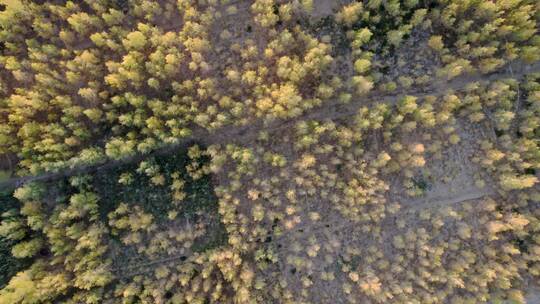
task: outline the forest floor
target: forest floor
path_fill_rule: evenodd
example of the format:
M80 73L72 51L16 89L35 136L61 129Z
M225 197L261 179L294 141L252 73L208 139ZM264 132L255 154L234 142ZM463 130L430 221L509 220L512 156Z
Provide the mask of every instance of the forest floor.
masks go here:
M536 288L530 288L526 293L526 303L531 304L540 303L540 290Z
M506 69L488 76L478 75L466 75L467 82L460 78L445 82L435 82L425 88L399 91L391 94L376 92L345 105L335 101L329 101L323 105L297 118L286 121L276 121L267 123L259 121L249 126L240 126L224 128L211 133L201 129L195 131L191 137L147 155L136 155L127 159L110 161L97 165L78 167L55 173L49 173L37 176L11 179L6 182L0 182L0 188L10 185L18 185L31 181L48 181L85 173L96 174L112 171L118 171L122 168L153 157L165 157L198 139L205 145L234 143L243 146L249 146L257 139L262 129L272 134L286 134L292 130L297 122L303 120L328 120L345 119L356 114L358 109L369 104L368 100L375 100L389 104L396 104L403 96L410 95L417 96L440 95L450 90L458 90L475 81L493 81L540 71L540 64L528 66L520 63L513 63L512 70ZM396 219L405 219L407 226L418 227L418 213L423 210L435 212L445 206L458 206L463 203L473 203L488 197L494 198L498 195L496 190L488 186L481 188L475 187L474 174L479 171L477 166L470 161L480 140L493 135L493 130L473 128L464 124L457 124L464 127L458 131L462 141L444 151L442 159L429 159L423 173L430 172L424 175L429 186L421 197L411 198L403 195L401 177L392 181L392 192L387 194L387 202L398 202L402 208L396 213L385 219L381 226L388 243L397 231ZM339 242L341 246L360 244L367 246L374 241L353 222L333 210L314 207L308 211L319 211L322 217L317 226L310 223L298 225L294 230L274 239L269 246L273 246L283 258L292 250L291 245L296 243L306 247L310 239L314 237L324 242ZM153 258L139 257L134 251L119 248L110 254L117 255L114 260L127 260L116 265L116 273L120 279L154 271L160 265L177 265L185 258L185 254L171 255ZM326 282L318 287L321 299L331 300L343 279L339 278L330 284ZM278 266L281 272L298 277L284 264ZM319 264L326 265L322 256Z
M194 128L193 134L189 138L181 139L175 144L165 146L147 155L138 154L121 160L108 160L98 164L69 168L61 171L7 179L0 174L0 189L16 187L28 182L37 181L48 181L88 173L98 176L97 188L103 192L102 196L113 193L118 197L134 199L131 195L135 188L124 189L122 193L110 187L118 178L118 173L126 168L135 166L138 162L154 157L165 157L173 153L177 153L180 148L196 141L206 146L214 144L235 144L248 147L258 138L261 131L282 135L291 132L299 121L316 120L321 121L346 119L356 114L359 108L379 103L394 105L405 96L410 95L420 98L430 95L440 96L450 91L459 90L474 82L489 82L509 78L519 78L526 74L540 71L540 62L530 65L520 62L513 62L497 72L487 75L477 74L465 74L451 80L436 80L424 86L407 89L399 89L391 93L376 91L344 105L337 100L326 101L322 106L313 109L295 118L287 120L264 121L260 120L244 125L228 126L212 132L199 128ZM384 239L390 243L397 230L396 219L403 219L408 227L418 227L418 213L426 210L435 213L444 207L452 207L467 203L473 203L488 197L495 197L499 195L488 180L485 187L479 188L474 183L480 168L471 160L481 140L493 136L493 130L459 122L458 126L461 142L444 150L441 159L427 159L425 168L419 173L428 186L421 196L412 198L404 195L401 175L389 180L392 190L386 196L386 201L399 203L400 209L382 222ZM328 204L315 204L313 208L304 211L318 211L322 216L318 223L300 223L294 230L275 238L271 243L283 260L293 250L292 246L299 243L306 248L310 238L314 237L330 244L338 243L342 246L360 244L367 247L373 241L368 233L336 211L327 209ZM137 260L137 255L118 247L118 261L129 255L128 259L117 264L115 270L120 278L151 272L159 265L178 265L178 261L185 259L185 254L172 255L151 259L145 258ZM338 303L339 298L336 293L343 282L341 277L332 282L317 282L320 299ZM315 0L314 16L321 17L330 15L338 1ZM532 289L527 298L529 303L540 303L540 291ZM291 276L300 275L286 265L279 264L280 271ZM321 254L312 261L317 265L328 265ZM151 191L144 189L142 194L147 201ZM156 214L165 214L164 210L155 210ZM219 231L223 227L213 226L214 231ZM222 236L217 235L217 241L223 241ZM332 265L339 268L339 260ZM211 217L208 221L215 222L215 218ZM305 219L308 214L301 214ZM218 179L228 177L213 177Z

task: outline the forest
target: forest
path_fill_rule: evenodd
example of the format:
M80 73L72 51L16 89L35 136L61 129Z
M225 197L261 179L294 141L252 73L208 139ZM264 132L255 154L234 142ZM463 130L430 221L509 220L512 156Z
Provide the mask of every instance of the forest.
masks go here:
M0 0L0 303L239 304L393 304L540 304L540 2L531 0L4 0Z

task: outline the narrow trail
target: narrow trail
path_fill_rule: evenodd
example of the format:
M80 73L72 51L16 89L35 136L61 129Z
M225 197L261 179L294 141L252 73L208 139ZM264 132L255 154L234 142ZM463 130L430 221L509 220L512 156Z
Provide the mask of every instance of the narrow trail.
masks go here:
M150 269L143 269L150 266L159 265L166 263L173 262L178 260L183 261L185 260L187 255L183 254L184 255L180 255L169 257L161 258L153 260L143 263L130 265L126 267L118 268L111 270L115 275L116 279L123 279L150 272L155 270L155 267Z
M394 216L399 216L409 214L413 214L418 211L428 208L436 208L446 206L455 205L492 195L496 195L496 192L490 189L472 189L459 193L439 197L416 199L400 203L401 209ZM334 234L345 229L349 229L355 226L355 222L351 221L346 221L336 226L330 228L326 226L326 222L323 221L319 224L301 228L303 229L310 228L305 232L312 234L326 231L332 234ZM280 240L287 239L287 235L283 235L275 239Z
M402 210L408 212L412 211L416 211L427 208L434 208L452 205L458 204L467 201L479 199L488 196L498 194L492 189L469 189L469 190L462 192L457 195L449 195L438 197L429 198L416 200L405 204L409 205L410 203L410 207L406 207Z
M373 104L373 101L394 104L407 95L422 97L429 95L438 95L450 90L458 90L463 88L471 82L482 81L494 81L509 78L517 78L531 73L540 72L540 61L529 65L520 62L516 62L488 76L479 74L464 75L451 81L438 80L427 87L388 94L383 94L376 92L367 95L345 105L336 100L328 101L323 105L294 118L286 120L277 120L266 123L260 119L245 126L226 126L212 132L199 127L194 127L191 136L179 140L175 143L163 146L147 154L137 154L118 160L106 159L98 163L68 168L58 172L53 172L32 176L19 177L0 182L0 190L18 187L29 182L47 181L65 177L108 169L127 164L141 161L149 157L168 154L183 146L187 146L194 143L200 143L206 145L231 143L236 144L246 144L256 140L261 130L272 132L294 128L297 122L303 120L329 120L354 116L360 107Z

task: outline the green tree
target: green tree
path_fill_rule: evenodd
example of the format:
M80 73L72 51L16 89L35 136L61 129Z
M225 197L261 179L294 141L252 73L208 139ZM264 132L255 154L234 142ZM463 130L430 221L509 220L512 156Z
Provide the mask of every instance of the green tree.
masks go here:
M40 238L33 238L33 239L26 241L22 241L18 243L12 247L12 253L14 257L19 258L27 258L35 256L43 247L44 245L44 241Z
M138 51L143 50L147 43L147 40L144 34L139 31L136 31L129 33L123 41L122 40L124 47L128 50L136 50Z
M538 181L537 177L530 175L521 175L521 176L509 174L505 174L500 177L500 184L503 190L509 191L510 190L516 190L530 188L534 186Z

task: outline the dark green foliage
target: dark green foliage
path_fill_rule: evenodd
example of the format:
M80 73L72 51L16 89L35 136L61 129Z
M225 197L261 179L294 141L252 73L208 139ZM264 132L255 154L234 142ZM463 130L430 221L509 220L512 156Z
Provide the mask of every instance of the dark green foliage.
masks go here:
M320 38L325 35L330 35L332 42L334 55L343 55L351 51L350 42L346 35L346 30L340 25L336 21L334 16L330 15L322 18L314 23L309 25L313 32L317 34ZM309 23L309 19L305 22Z
M356 30L366 27L373 33L373 40L381 41L383 47L387 43L385 37L389 31L398 29L401 25L409 23L416 9L426 8L426 4L413 8L405 8L402 4L401 8L402 8L401 16L399 17L392 16L385 10L384 6L380 6L377 10L377 12L372 15L380 16L380 20L377 22L370 21L372 22L359 21L351 27ZM406 38L407 36L403 37Z
M16 243L13 241L0 236L0 289L4 287L15 274L31 265L31 259L17 259L11 255L11 249ZM13 209L19 210L19 204L15 198L14 199L11 192L0 192L0 214Z
M156 186L151 183L150 178L143 173L137 173L138 164L128 164L117 168L96 172L91 186L101 198L99 206L101 219L107 223L107 215L116 209L120 202L139 205L147 212L152 214L156 220L158 225L166 221L168 212L173 209L171 191L168 187L172 184L171 174L178 171L181 177L186 183L184 187L187 196L181 204L181 211L178 217L187 219L193 222L203 217L208 226L207 234L196 240L192 248L194 252L202 252L219 247L227 243L227 231L221 222L217 208L218 206L210 176L206 175L197 180L193 180L185 170L190 161L187 155L187 148L182 148L168 155L154 156L149 162L158 166L161 174L165 177L165 184L161 186ZM118 183L121 173L130 172L133 176L133 180L128 186ZM119 255L134 257L129 252L123 252ZM201 160L203 164L210 160L204 156ZM114 240L118 246L123 247L118 240ZM122 248L121 251L132 249Z
M413 179L413 182L416 188L421 190L423 192L430 190L431 186L422 176L420 176Z
M129 1L127 0L115 0L115 5L116 3L117 8L125 13L127 13L129 10Z
M201 238L196 240L192 248L193 252L199 252L199 253L218 248L228 243L228 235L225 227L219 220L213 219L210 227L208 227L207 234Z
M193 180L187 172L186 167L191 161L187 155L187 146L176 150L166 155L154 155L144 161L158 168L160 173L165 179L164 185L155 186L151 181L151 177L139 170L139 163L131 163L116 167L92 171L86 174L49 182L47 186L47 190L42 199L48 210L53 210L57 204L68 204L70 197L82 191L96 193L99 198L98 204L99 216L101 222L108 226L109 221L108 214L112 212L122 203L143 208L144 212L152 214L154 218L154 223L161 227L169 226L168 211L179 210L178 219L187 220L193 223L203 221L207 226L206 234L196 239L191 250L200 253L226 245L228 239L226 230L219 217L217 198L214 193L210 175L205 175L197 180ZM123 244L120 237L113 234L108 234L108 254L113 260L113 268L118 270L131 265L138 265L150 263L154 260L139 253L134 246L127 246ZM180 208L174 206L170 187L172 182L171 174L179 173L181 179L185 181L183 190L188 196L179 204ZM129 184L119 184L120 176L125 173L130 173L133 177ZM203 165L210 160L204 156L197 161Z
M523 253L529 253L529 246L534 245L534 241L532 236L531 235L527 235L527 236L523 238L517 237L512 240L512 241L517 248Z
M101 217L106 221L108 213L116 209L120 202L139 205L144 208L145 212L151 213L158 221L165 219L172 206L172 199L169 187L172 181L171 174L175 172L180 172L182 179L186 181L184 190L187 194L187 198L182 203L182 210L187 218L193 219L198 212L208 212L217 211L217 201L211 183L210 176L206 176L194 182L187 173L185 168L189 161L186 149L181 149L168 155L152 157L148 162L158 165L166 181L164 186L155 186L150 182L150 178L143 173L137 173L138 164L129 164L95 173L91 186L101 199L100 208ZM133 174L133 182L128 185L119 184L120 175L126 172Z
M340 253L339 258L337 261L337 264L340 268L345 265L351 267L352 269L356 269L360 263L361 261L361 256L355 255L353 255L350 259L346 260Z

